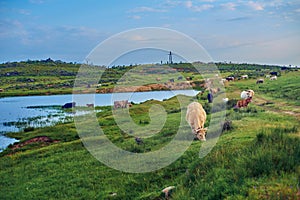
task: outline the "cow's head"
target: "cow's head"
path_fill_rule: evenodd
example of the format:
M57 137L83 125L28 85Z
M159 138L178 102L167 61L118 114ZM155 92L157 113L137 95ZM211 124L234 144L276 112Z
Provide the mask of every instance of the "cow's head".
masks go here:
M204 136L206 136L207 128L198 128L197 130L196 128L195 135L198 139L202 141L206 141L206 137Z
M249 97L253 97L254 95L254 91L252 90L247 90L247 96Z

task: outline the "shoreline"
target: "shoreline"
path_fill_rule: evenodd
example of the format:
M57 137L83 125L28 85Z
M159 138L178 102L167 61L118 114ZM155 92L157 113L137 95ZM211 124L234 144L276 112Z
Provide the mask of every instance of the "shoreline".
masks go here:
M11 136L19 133L23 133L22 129L18 131L11 131L3 133L1 135L3 138L13 142L14 143L8 142L4 142L3 144L2 151L6 149L10 144L14 144L18 139L17 137ZM174 96L178 95L175 93L181 93L182 90L184 94L185 92L184 91L188 91L187 93L190 93L190 91L193 92L193 95L197 95L199 91L200 90L195 90L191 88L189 90L185 89L177 90L163 90L157 91L159 90L153 91L148 91L150 90L143 91L139 91L136 93L143 93L162 92L170 92L174 93L172 96L174 95ZM44 95L39 95L41 96L35 95L28 95L26 96L22 96L4 97L1 98L19 98L26 97L24 98L36 97L40 98L47 97ZM65 99L64 95L74 95L69 93L67 94L49 95L47 96L53 96L53 98L56 98L55 96L62 96L57 98L61 98ZM94 95L99 95L112 94L113 96L113 93L96 93ZM49 127L47 125L46 126L38 127L34 127L34 129L37 128ZM129 91L123 92L125 91L120 91L117 93L121 93L121 92L125 93L129 93ZM146 96L151 96L151 94L146 94ZM28 108L33 106L29 106L23 108ZM82 93L82 95L88 94L86 93ZM168 99L173 97L166 97ZM95 106L99 106L97 105L95 104ZM36 107L34 106L32 107L34 108ZM86 106L84 105L83 105L84 107ZM81 94L76 94L79 95ZM1 149L0 151L1 153Z
M0 98L15 97L37 96L45 96L58 95L79 94L104 94L119 93L140 92L164 91L181 90L197 90L200 88L205 88L205 84L201 82L197 83L191 81L189 82L168 83L166 84L153 84L142 86L117 87L109 88L104 88L100 89L96 88L87 88L79 90L78 89L79 93L74 93L74 90L60 91L52 91L54 92L49 91L45 93L46 92L38 92L36 91L32 93L19 93L15 92L6 94L5 91L0 93Z

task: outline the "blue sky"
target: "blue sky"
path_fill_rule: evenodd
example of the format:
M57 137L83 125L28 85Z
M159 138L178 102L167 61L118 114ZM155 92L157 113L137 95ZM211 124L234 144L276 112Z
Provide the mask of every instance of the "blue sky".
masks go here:
M83 62L90 51L103 41L111 36L130 29L146 27L159 27L171 29L181 32L191 37L204 47L214 61L229 61L242 63L246 62L251 63L291 65L300 65L300 0L263 0L253 1L239 0L235 1L219 0L109 0L87 0L83 1L59 0L29 0L17 1L11 0L7 1L1 0L0 5L0 62L26 60L45 59L49 57L55 60L61 60L69 62Z

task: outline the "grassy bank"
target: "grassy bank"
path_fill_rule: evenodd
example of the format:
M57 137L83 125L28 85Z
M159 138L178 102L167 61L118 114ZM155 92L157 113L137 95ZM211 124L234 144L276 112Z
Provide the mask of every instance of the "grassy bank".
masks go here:
M97 69L94 74L102 73L98 81L94 82L90 80L88 75L86 79L82 79L83 83L82 93L89 92L107 93L111 93L116 85L120 87L124 87L130 90L130 87L134 85L143 85L144 87L138 89L141 91L175 89L184 89L192 87L199 90L203 90L203 79L194 66L202 66L202 69L209 71L212 66L217 67L224 77L229 76L239 77L245 74L249 75L249 79L255 79L272 71L280 71L281 66L274 66L251 64L217 63L208 65L199 63L190 64L188 63L175 63L171 65L155 65L151 64L128 66L111 66L109 69L101 66L92 66L93 70ZM17 96L42 95L71 94L74 86L75 79L80 68L85 65L74 63L67 63L59 60L55 61L49 58L45 60L31 60L19 62L10 62L0 64L0 97ZM186 80L191 81L186 85ZM170 82L171 78L175 82ZM131 89L135 91L136 87ZM290 71L290 69L284 71Z
M256 91L253 101L248 108L237 110L232 109L232 104L227 106L224 130L217 144L205 158L199 158L199 150L203 143L199 141L193 141L183 155L169 166L153 172L136 174L121 172L108 167L97 160L89 153L83 145L76 131L74 123L61 124L53 127L48 127L23 133L9 134L20 139L21 143L38 136L46 136L58 142L48 143L34 143L14 150L10 149L6 150L0 154L0 193L3 199L165 199L164 194L160 191L167 186L175 186L170 199L299 199L300 169L300 133L298 100L293 91L287 92L288 86L295 87L299 81L299 72L289 72L280 76L277 81L267 82L263 85L256 85L255 79L242 80L228 83L226 87L226 95L232 99L238 99L241 90L250 88ZM138 145L131 135L121 130L115 121L110 107L101 107L102 112L96 113L99 124L109 139L116 145L128 151L139 153L154 151L159 149L169 143L176 133L180 117L180 109L177 98L172 98L161 102L151 100L141 104L133 105L130 109L130 115L135 123L141 127L145 127L151 122L148 111L153 103L158 104L164 108L167 116L165 125L157 135L144 139L144 145ZM211 114L210 106L204 97L197 98L204 105L210 120ZM285 113L289 109L293 109L291 113ZM192 100L186 96L187 103ZM188 127L187 134L191 134Z

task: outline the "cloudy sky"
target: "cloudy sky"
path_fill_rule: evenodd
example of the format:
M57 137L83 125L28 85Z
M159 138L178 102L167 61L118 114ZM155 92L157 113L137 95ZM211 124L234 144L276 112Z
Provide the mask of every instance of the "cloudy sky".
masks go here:
M224 61L288 65L300 65L300 0L261 0L253 1L239 0L235 1L219 0L111 0L104 1L90 0L75 1L63 0L0 0L0 62L42 59L50 58L70 62L84 62L86 57L99 43L116 34L130 29L148 27L161 27L179 31L189 36L202 45L214 61Z

